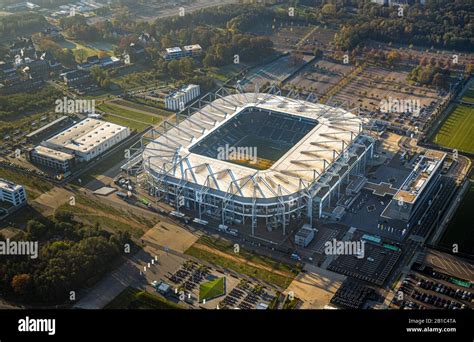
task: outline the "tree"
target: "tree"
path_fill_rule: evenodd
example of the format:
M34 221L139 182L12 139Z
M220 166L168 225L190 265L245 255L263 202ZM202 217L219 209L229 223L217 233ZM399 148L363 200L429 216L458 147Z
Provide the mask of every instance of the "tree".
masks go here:
M332 15L336 13L336 6L332 4L326 4L322 7L321 12L325 15Z
M86 60L88 56L87 51L84 49L79 49L77 50L76 51L76 55L79 63L84 63Z
M20 275L16 275L12 278L11 285L11 286L15 294L21 297L25 297L30 295L32 288L33 283L30 274L18 274Z
M46 226L40 222L39 222L35 220L32 220L28 221L26 230L30 236L32 240L39 240L44 236L47 231Z

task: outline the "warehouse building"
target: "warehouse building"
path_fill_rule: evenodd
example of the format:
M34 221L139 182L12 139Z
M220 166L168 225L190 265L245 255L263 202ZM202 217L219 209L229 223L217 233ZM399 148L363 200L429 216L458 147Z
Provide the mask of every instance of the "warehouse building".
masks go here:
M75 156L69 153L56 150L40 145L31 150L29 154L30 160L34 163L42 165L62 172L70 172L75 164Z
M46 166L59 171L66 172L70 171L78 162L87 162L95 158L130 136L130 128L93 118L87 118L80 122L45 141L30 151L29 156L31 161L38 164Z
M85 161L86 162L98 156L129 136L130 132L129 128L104 121L88 118L45 141L42 145L48 148L72 154L74 154L79 162Z

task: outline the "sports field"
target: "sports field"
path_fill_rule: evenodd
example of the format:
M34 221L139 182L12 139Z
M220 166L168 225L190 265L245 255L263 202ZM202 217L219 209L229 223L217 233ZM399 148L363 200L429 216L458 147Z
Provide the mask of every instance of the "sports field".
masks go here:
M202 284L200 285L199 296L199 301L202 302L203 300L207 300L215 298L221 296L225 294L225 277L222 277Z
M432 142L444 147L450 148L469 153L474 153L474 139L472 138L474 135L474 106L458 105L447 118L443 123L441 127L433 137Z

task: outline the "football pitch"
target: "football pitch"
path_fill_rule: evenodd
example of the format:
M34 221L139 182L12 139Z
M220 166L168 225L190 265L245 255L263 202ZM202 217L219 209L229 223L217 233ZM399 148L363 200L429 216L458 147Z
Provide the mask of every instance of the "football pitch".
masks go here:
M441 146L458 150L463 152L474 153L474 139L472 138L474 135L474 106L462 105L458 105L453 110L433 137L432 142Z

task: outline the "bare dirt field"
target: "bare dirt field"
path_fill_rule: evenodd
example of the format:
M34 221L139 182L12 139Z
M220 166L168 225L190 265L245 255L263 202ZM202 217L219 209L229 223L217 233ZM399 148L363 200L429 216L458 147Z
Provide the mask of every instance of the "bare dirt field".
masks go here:
M285 292L285 294L292 292L296 298L302 299L303 303L301 309L322 309L329 304L331 299L346 278L346 277L308 264L305 269L308 273L300 273L292 282Z

